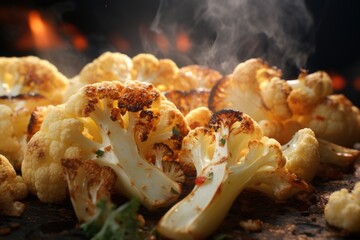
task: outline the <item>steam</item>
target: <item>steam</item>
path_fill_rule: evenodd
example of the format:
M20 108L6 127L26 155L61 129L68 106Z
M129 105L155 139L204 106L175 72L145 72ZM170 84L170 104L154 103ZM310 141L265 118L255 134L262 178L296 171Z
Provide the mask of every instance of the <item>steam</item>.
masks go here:
M225 73L231 73L235 66L240 62L253 57L258 57L262 58L271 64L280 68L285 72L295 69L306 68L307 57L315 50L312 40L313 20L303 1L283 0L227 0L223 1L213 0L194 1L188 0L176 1L162 0L157 15L152 23L151 30L165 34L170 39L174 38L175 31L180 27L189 32L192 38L192 50L187 55L189 62L209 66ZM143 40L145 50L156 54L162 51L147 42L148 38ZM169 52L164 54L173 54Z

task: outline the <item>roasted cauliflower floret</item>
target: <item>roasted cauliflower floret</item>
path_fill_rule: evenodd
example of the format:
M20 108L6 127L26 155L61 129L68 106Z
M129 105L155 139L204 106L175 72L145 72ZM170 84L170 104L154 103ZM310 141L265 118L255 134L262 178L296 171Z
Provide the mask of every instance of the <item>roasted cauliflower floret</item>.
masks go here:
M116 52L105 52L91 62L84 66L80 72L78 76L76 76L70 80L70 85L69 89L66 94L67 98L69 97L86 84L90 84L99 82L104 81L111 81L115 80L124 82L131 79L132 62L131 58L124 54Z
M282 146L282 151L286 158L286 168L290 171L294 173L299 177L309 183L310 183L317 173L320 162L319 148L319 144L317 140L313 131L309 128L305 128L300 130L294 135L290 141Z
M28 189L21 176L18 176L15 171L15 170L5 156L0 155L0 215L13 216L21 216L25 209L25 205L18 201L25 198L28 193Z
M331 79L328 74L323 71L318 71L311 74L304 72L300 74L298 79L286 81L291 86L292 90L288 97L288 103L294 115L305 115L329 95L332 93L332 83Z
M68 86L67 78L62 74L48 61L32 56L27 57L0 57L0 105L7 105L11 110L2 108L1 113L1 120L0 125L3 130L0 138L3 144L0 148L0 153L6 156L16 169L19 170L23 159L24 149L26 145L26 134L31 112L38 106L45 106L51 104L59 104L63 102L65 92ZM10 122L12 126L9 126Z
M355 106L342 94L336 94L328 96L311 110L307 113L296 117L296 120L300 123L302 127L307 127L312 129L317 137L343 146L352 147L355 143L360 141L360 110Z
M327 222L331 225L347 230L347 231L359 233L360 231L360 182L356 182L354 189L351 192L347 189L344 188L338 191L333 192L330 196L324 210L325 218Z
M209 90L201 89L195 89L187 91L176 90L168 91L164 93L168 100L174 103L179 110L185 115L186 115L191 111L199 107L208 107L208 101L210 93L210 91Z
M54 104L59 104L63 102L63 97L68 85L67 79L63 74L58 71L56 67L46 60L33 56L26 57L0 57L0 76L2 89L6 91L1 93L2 96L10 96L12 97L20 95L33 94L37 94L44 97Z
M191 129L195 129L197 127L206 127L209 122L213 113L206 107L199 107L192 110L187 114L186 114L185 118L188 124Z
M180 68L178 75L178 80L174 83L176 84L175 89L184 91L188 91L194 89L205 89L210 90L215 84L218 80L222 78L222 74L215 70L204 66L196 65L191 65Z
M262 136L262 131L255 121L245 114L231 110L224 110L214 113L207 128L199 127L191 131L184 139L180 159L187 174L196 174L195 186L191 193L175 205L163 216L158 224L158 230L161 235L174 239L204 239L215 231L225 217L233 202L242 190L248 186L261 183L260 179L269 186L266 190L272 189L272 196L283 195L283 190L290 191L288 186L292 184L286 181L293 178L288 171L283 172L285 161L279 143L275 140ZM293 187L298 186L294 182Z
M62 159L92 160L102 166L107 166L113 169L117 177L115 192L121 193L130 198L137 197L148 209L153 209L167 205L175 201L181 192L181 185L172 179L153 163L155 156L154 146L161 143L167 145L173 153L170 159L164 154L164 160L173 161L177 159L180 150L183 137L188 133L189 129L183 116L177 108L170 102L153 85L135 81L128 81L124 83L117 81L104 82L87 85L68 99L66 103L49 109L39 131L33 136L29 142L22 169L24 179L29 186L31 192L37 195L41 201L46 202L62 201L67 195L66 185L60 163Z
M133 65L132 72L132 79L137 80L142 82L151 83L161 91L165 91L169 90L174 89L176 78L177 80L178 72L179 70L177 66L172 60L168 59L158 59L154 56L150 54L139 54L132 58Z
M97 211L96 206L101 201L111 202L111 194L114 190L116 179L116 175L112 169L112 168L106 166L102 167L94 161L89 160L67 159L62 159L61 164L67 182L71 201L78 220L82 223L88 221L94 217Z

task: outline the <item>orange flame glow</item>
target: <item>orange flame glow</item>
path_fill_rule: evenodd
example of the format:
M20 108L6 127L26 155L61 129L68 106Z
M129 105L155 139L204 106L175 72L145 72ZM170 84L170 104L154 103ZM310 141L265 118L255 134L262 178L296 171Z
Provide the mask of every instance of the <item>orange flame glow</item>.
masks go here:
M338 74L331 74L332 83L334 91L335 90L343 90L346 86L346 81L344 77Z
M155 42L156 44L159 48L160 49L164 52L167 52L169 50L170 46L170 44L168 38L166 37L167 36L161 33L159 33L155 35Z
M29 26L33 37L34 43L36 48L42 50L51 48L58 47L62 44L60 40L53 29L48 23L44 21L39 12L35 10L31 10L33 11L30 11L28 16Z
M181 52L188 52L191 48L191 41L189 36L186 32L182 31L180 31L177 33L176 40L176 44L177 50L179 50Z

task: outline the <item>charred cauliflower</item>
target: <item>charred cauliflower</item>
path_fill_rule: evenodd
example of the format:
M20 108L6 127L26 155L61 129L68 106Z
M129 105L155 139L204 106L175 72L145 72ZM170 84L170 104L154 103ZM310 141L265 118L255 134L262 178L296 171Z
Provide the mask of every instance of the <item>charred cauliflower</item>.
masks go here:
M67 194L67 185L64 179L64 172L61 167L61 160L67 159L88 160L94 161L101 166L109 166L115 173L117 178L115 186L115 191L129 197L137 197L149 210L168 205L176 200L181 192L181 185L170 177L163 167L154 165L156 159L171 162L177 159L183 138L190 131L182 114L152 85L136 81L130 81L123 83L116 81L105 82L85 86L65 103L49 109L39 131L30 139L22 168L23 178L28 185L31 193L36 194L42 202L55 202L64 200ZM172 151L154 151L156 144L165 144Z

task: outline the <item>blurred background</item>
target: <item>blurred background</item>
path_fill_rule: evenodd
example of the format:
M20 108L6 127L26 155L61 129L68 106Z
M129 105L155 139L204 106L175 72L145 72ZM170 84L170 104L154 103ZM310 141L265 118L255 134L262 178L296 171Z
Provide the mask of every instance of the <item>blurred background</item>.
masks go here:
M147 52L155 55L159 58L171 58L180 66L195 64L207 65L226 74L231 72L238 63L252 57L260 57L283 70L285 79L296 78L301 68L310 71L325 70L329 72L333 80L333 85L336 93L343 93L355 104L360 106L360 1L352 0L343 1L337 0L298 1L286 0L231 0L221 1L213 0L183 1L169 0L116 0L98 0L94 1L78 0L48 0L32 1L6 0L0 2L0 56L18 56L35 55L49 60L62 72L69 77L76 75L83 66L106 51L116 51L124 53L132 57L139 53Z

